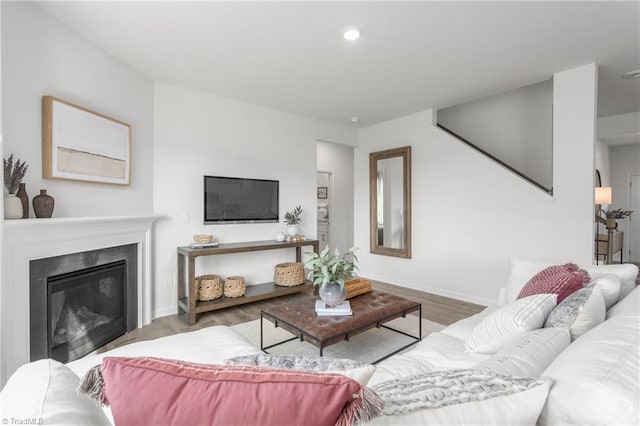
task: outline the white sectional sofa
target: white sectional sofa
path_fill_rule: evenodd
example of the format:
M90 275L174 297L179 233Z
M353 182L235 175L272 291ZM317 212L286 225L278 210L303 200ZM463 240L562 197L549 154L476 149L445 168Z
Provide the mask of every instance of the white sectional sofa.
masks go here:
M505 392L498 397L460 402L433 409L427 408L394 415L384 415L371 421L371 425L476 424L605 425L640 425L640 290L635 287L638 268L632 265L585 266L593 279L616 276L622 286L603 318L595 320L596 325L572 341L568 329L547 328L519 331L494 353L469 352L469 340L479 325L505 307L493 307L430 335L413 347L380 363L368 382L370 389L377 390L400 388L417 377L468 370L540 378L539 385L518 393ZM105 408L106 416L89 397L75 393L79 378L106 356L146 356L167 358L217 365L234 356L260 354L259 350L228 327L210 327L205 329L132 344L98 355L90 356L65 365L49 360L42 360L22 366L10 379L2 392L1 417L20 419L28 418L43 419L43 424L111 424L109 410ZM524 283L548 264L514 259L506 289L506 307L515 306L515 300ZM204 419L202 424L213 424L210 419Z

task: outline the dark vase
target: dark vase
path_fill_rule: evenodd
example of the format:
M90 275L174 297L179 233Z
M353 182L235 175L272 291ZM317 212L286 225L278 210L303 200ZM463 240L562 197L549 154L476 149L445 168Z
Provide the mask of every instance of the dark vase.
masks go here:
M47 190L41 188L40 195L35 196L33 199L33 205L35 216L38 218L51 218L54 207L55 202L54 198L47 194Z
M22 218L28 218L29 216L29 199L28 195L26 191L26 185L25 183L21 183L20 182L18 192L17 190L16 195L21 201L23 209L23 213Z

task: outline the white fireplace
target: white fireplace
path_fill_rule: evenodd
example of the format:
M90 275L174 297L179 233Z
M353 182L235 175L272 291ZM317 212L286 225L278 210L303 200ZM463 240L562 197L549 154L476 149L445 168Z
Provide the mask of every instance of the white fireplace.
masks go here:
M4 242L2 280L1 287L2 293L0 363L1 361L0 381L3 385L8 378L20 365L29 362L30 352L29 296L30 262L34 260L131 244L137 245L137 323L139 327L150 323L152 312L152 273L150 256L151 250L152 226L155 216L129 216L121 217L65 218L8 220L4 222Z

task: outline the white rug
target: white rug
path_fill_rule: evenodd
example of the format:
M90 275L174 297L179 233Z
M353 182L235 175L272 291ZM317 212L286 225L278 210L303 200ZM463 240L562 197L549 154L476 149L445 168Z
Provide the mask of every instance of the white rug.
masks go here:
M412 342L411 338L383 328L374 328L345 341L325 348L323 352L324 357L353 359L365 363L371 363L400 348ZM267 350L271 354L303 356L308 357L319 357L319 349L307 342L301 342L297 339ZM260 347L260 319L231 326L234 330L246 337L256 347ZM264 345L266 346L292 338L292 334L281 328L276 328L269 320L264 320ZM408 314L407 318L398 318L385 324L389 326L416 336L418 329L417 316ZM433 332L442 330L445 326L437 323L422 319L422 338Z

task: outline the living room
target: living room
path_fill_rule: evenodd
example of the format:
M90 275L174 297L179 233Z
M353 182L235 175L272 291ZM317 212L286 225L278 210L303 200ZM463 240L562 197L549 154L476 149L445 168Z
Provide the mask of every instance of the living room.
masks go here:
M245 89L234 92L232 83L211 85L211 90L174 81L172 75L183 66L180 58L166 59L169 65L152 78L128 63L127 51L117 57L118 28L101 27L100 33L112 33L115 45L103 46L82 34L93 25L80 19L92 7L101 8L98 15L124 18L137 9L110 10L107 4L78 3L77 9L27 2L2 2L0 11L2 20L2 150L5 158L11 153L30 164L24 180L31 196L43 187L56 199L52 221L65 219L70 236L85 218L145 217L153 223L147 245L145 302L145 321L176 313L176 247L187 244L194 234L211 233L220 243L271 239L285 224L202 225L202 175L212 175L280 180L280 214L300 204L305 210L299 233L316 236L316 198L317 144L322 141L353 148L353 246L359 247L360 271L367 278L483 305L492 305L507 280L510 257L592 264L594 253L594 167L597 144L599 75L613 72L598 63L598 54L584 53L582 62L556 60L558 67L527 72L527 77L506 79L497 72L501 67L526 68L495 53L484 60L496 69L496 77L482 88L472 86L473 75L479 57L440 72L458 73L458 90L436 101L398 109L395 115L374 117L358 111L343 114L345 107L339 104L333 118L319 119L306 110L293 111L264 102L245 100L253 88L245 82L261 79L261 62L279 59L282 75L270 93L277 99L279 91L296 99L286 88L290 80L301 76L286 76L287 64L301 58L264 53L234 71L244 77ZM546 194L432 125L436 109L534 83L553 77L553 195ZM131 185L125 186L42 179L42 97L49 94L132 125ZM412 146L412 257L408 259L369 254L369 153L403 146ZM253 283L272 279L271 266L282 261L282 253L266 252L200 264L202 270L211 269L224 276L242 272ZM8 315L17 309L6 267L14 246L4 236L20 237L19 225L2 225L2 360L13 325ZM613 25L626 43L611 44L612 56L629 54L630 68L638 68L637 16ZM187 51L189 55L206 57L211 80L223 80L226 64L216 62L216 53L224 54L235 45L231 34L210 52ZM357 47L335 41L346 64L339 71L345 71L357 61ZM227 4L216 20L236 19L255 5L241 4L235 9ZM366 103L377 104L394 89L392 83L369 101L364 83L359 89ZM634 15L623 11L633 3L611 13L618 19ZM328 73L311 55L309 67ZM365 27L362 41L375 34L376 28ZM172 45L174 35L168 30L161 42ZM141 51L150 35L139 34ZM593 12L585 18L604 25ZM409 46L403 55L417 55ZM46 227L31 232L46 235ZM351 116L359 116L360 123L351 123ZM573 28L575 38L584 27ZM611 114L637 113L637 109ZM637 80L627 80L637 89ZM565 19L570 13L558 10ZM532 51L542 58L544 51Z

